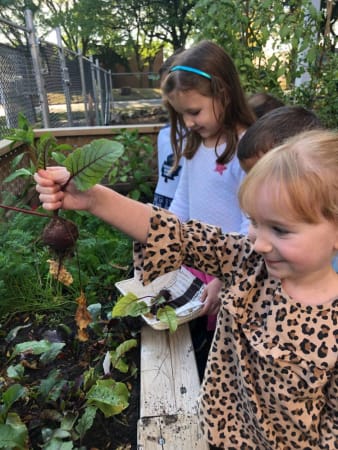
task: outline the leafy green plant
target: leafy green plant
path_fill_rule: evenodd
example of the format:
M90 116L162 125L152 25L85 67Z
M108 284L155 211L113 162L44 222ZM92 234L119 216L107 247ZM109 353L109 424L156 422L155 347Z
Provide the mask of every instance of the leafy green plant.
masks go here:
M137 200L144 198L148 199L153 197L153 191L150 183L153 177L154 171L153 167L154 149L151 140L145 136L140 136L137 130L132 130L122 129L119 135L116 136L116 140L122 144L125 150L121 157L109 172L107 177L109 184L126 183L130 185L127 195Z
M11 411L13 404L26 395L27 391L24 387L19 384L13 384L4 391L0 393L1 394L0 401L0 448L5 449L18 449L23 450L27 448L28 436L28 431L26 426L22 421L19 415L15 412Z
M171 332L176 331L178 324L177 314L174 308L167 304L168 300L166 291L162 290L158 295L148 298L149 302L145 302L143 298L139 298L134 294L129 292L125 295L119 297L112 310L112 317L127 317L125 316L138 317L144 315L150 314L158 320L166 324Z
M35 139L34 129L25 116L19 112L18 117L18 128L12 129L10 134L6 138L12 142L11 147L18 143L23 143L25 151L17 155L11 162L11 174L3 181L6 183L12 182L18 178L25 179L26 183L22 190L21 197L23 198L33 183L32 177L38 167L45 167L50 160L60 163L66 157L63 155L72 150L71 146L67 144L58 144L54 136L49 132L44 133L39 139ZM22 167L23 161L26 156L24 167Z
M334 8L318 11L311 0L286 1L272 0L246 0L239 5L236 0L220 0L214 3L207 0L199 0L194 11L197 22L195 40L211 39L223 47L232 57L239 71L244 88L248 94L266 91L292 104L294 103L313 108L320 117L324 125L334 128L338 127L337 116L337 95L331 95L337 91L337 55L334 49L334 38L328 25L333 22L333 17L324 17Z
M0 448L29 449L30 432L34 430L30 422L38 413L40 425L40 447L44 449L65 448L83 448L83 440L93 425L96 418L101 415L106 419L120 414L129 406L130 389L125 380L115 379L118 373L128 378L135 376L134 364L125 359L128 353L138 345L136 338L126 339L118 343L116 339L111 339L110 334L114 335L114 329L109 326L102 311L101 304L90 307L93 319L91 328L101 352L97 353L90 358L90 367L75 379L60 369L55 368L59 359L63 360L63 355L74 351L71 340L65 341L50 342L45 339L26 341L14 344L24 330L32 325L15 327L6 337L8 358L7 374L0 387ZM30 413L28 418L20 415L14 408L16 403L23 397ZM34 368L34 374L41 370L48 375L35 382L29 381L32 375L25 374L25 367ZM87 344L83 344L82 352L84 357L89 349ZM19 377L26 387L16 383L12 384ZM107 354L109 358L109 364L107 367ZM108 348L104 356L104 348Z
M19 354L23 354L28 353L34 355L40 355L40 361L42 364L46 364L54 360L58 355L61 351L65 344L64 343L56 342L52 343L47 340L42 340L38 341L30 341L19 344L16 345L13 353L11 359Z
M82 148L79 148L70 153L62 160L63 164L68 170L70 174L69 178L62 188L65 189L69 182L73 180L79 190L86 190L100 181L111 166L113 162L121 156L123 152L123 147L120 143L105 139L99 139L93 141ZM46 260L50 265L50 273L58 280L67 285L72 282L72 277L63 266L63 261L69 256L73 256L75 245L79 235L78 228L75 222L68 220L63 217L58 216L58 211L54 211L54 213L48 224L44 227L41 237L42 241L53 253L57 258L55 265L53 260ZM28 146L31 165L29 171L30 175L41 167L46 167L50 156L53 141L42 136L35 146L33 131L22 115L20 121L22 129L16 129L12 137L13 142L23 139ZM36 216L50 217L49 215L38 212L6 205L0 205L3 209L10 210ZM21 237L25 237L24 232Z

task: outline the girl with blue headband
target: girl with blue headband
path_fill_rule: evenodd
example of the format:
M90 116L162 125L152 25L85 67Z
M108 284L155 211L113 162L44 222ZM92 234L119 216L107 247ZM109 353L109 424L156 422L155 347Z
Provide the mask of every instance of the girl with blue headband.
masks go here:
M202 41L178 55L161 85L165 104L168 109L171 120L171 135L176 164L182 166L180 178L169 210L176 214L182 221L197 219L221 227L224 232L232 231L246 233L248 228L248 221L240 209L237 194L239 186L245 175L236 156L237 144L244 132L254 121L254 117L248 104L235 66L231 58L221 47L210 41ZM189 268L192 273L203 281L206 285L203 295L203 316L190 323L200 375L203 375L204 367L216 322L216 314L220 304L218 294L221 284L211 276Z

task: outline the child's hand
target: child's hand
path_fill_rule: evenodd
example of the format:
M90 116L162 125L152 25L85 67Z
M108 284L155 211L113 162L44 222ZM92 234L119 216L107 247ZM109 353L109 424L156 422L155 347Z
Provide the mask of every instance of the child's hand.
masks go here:
M220 308L220 304L219 293L223 282L216 278L207 284L202 294L201 300L203 303L203 307L200 315L217 315Z
M62 167L48 167L47 170L40 169L37 173L34 174L34 180L37 182L36 189L39 193L39 198L42 203L43 208L47 210L55 210L60 208L64 209L85 210L89 209L90 199L90 195L87 195L89 191L83 192L78 191L72 181L68 184L65 190L62 190L62 186L66 184L70 176L70 174L66 168Z

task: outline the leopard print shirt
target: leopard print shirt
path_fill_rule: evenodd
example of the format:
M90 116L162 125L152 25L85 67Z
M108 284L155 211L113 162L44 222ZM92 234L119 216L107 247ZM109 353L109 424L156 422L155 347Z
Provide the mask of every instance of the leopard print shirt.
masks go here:
M201 389L200 402L200 417L202 429L209 443L222 449L235 450L329 450L338 449L338 416L337 412L338 384L337 356L338 352L338 297L330 304L318 306L306 306L291 300L284 291L279 280L268 276L263 259L252 248L248 238L237 234L223 234L219 228L193 221L181 225L175 216L154 206L147 243L143 245L135 243L135 269L145 284L163 274L178 268L184 264L226 280L221 295L222 303Z

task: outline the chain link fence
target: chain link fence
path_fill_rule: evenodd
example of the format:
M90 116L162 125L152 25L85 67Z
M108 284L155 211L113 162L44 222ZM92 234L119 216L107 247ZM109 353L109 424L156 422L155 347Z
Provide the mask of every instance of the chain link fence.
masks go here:
M21 41L27 44L18 46L11 43L0 43L0 140L8 134L9 129L17 127L19 112L24 114L34 127L49 128L79 126L110 125L113 108L112 85L113 78L111 72L102 68L97 60L89 59L62 47L60 31L56 29L57 39L57 45L37 39L31 12L25 10L26 26L20 26L0 17L0 25L5 25L14 29L16 34L21 34Z

